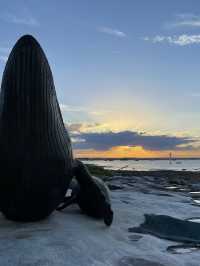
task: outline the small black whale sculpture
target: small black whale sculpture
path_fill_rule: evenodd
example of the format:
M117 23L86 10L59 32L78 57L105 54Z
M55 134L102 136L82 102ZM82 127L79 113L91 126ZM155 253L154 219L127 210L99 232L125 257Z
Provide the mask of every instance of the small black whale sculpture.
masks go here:
M74 168L75 160L73 159L72 150L70 139L62 119L54 85L53 78L47 59L42 49L37 41L31 35L25 35L19 39L12 50L7 62L3 75L0 96L0 201L0 209L8 219L19 221L34 221L42 219L51 214L63 200L72 178L74 175ZM96 194L100 195L102 191L98 190ZM102 197L102 205L106 201ZM89 181L86 178L84 186Z

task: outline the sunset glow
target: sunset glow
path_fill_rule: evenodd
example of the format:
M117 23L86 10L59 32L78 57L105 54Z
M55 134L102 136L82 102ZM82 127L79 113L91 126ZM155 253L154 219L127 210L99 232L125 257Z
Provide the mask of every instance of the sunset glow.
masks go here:
M2 4L0 18L1 23L0 48L0 69L1 77L8 56L13 45L20 36L29 33L36 37L44 49L52 69L56 91L64 121L72 139L75 155L79 157L168 157L170 152L176 157L200 157L200 94L199 89L200 79L199 75L200 63L198 56L200 48L200 37L199 33L200 25L199 3L194 1L192 5L187 1L175 1L172 6L169 2L157 1L155 6L149 1L119 1L77 1L60 1L59 5L53 1L48 2L48 10L46 3L41 2L38 10L38 1L32 2L13 1L12 3Z
M120 146L107 151L84 150L75 150L74 155L75 157L82 158L169 158L169 155L171 151L162 151L164 152L156 151L147 151L145 150L141 147L136 147L132 148L125 146ZM184 151L175 151L172 153L173 157L182 158L200 157L200 151L195 151L197 152L191 151Z

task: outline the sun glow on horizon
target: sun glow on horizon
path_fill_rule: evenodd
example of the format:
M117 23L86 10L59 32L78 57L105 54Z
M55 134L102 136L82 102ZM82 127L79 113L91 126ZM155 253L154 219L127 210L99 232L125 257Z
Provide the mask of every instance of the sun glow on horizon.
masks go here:
M162 151L151 151L143 149L143 147L139 146L134 147L124 146L117 146L119 147L114 147L109 150L103 151L98 151L93 149L83 150L74 150L74 155L75 157L86 158L134 158L169 158L169 154L172 152L173 157L185 158L200 157L200 150L194 151L172 151L168 150Z

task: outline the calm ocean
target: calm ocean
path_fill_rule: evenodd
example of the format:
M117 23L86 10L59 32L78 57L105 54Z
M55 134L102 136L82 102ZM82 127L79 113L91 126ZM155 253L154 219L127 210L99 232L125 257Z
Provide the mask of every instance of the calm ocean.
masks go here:
M169 161L169 159L165 160L158 160L160 159L152 160L154 159L146 160L132 160L134 159L128 160L122 160L116 159L118 160L81 160L85 163L90 164L100 165L98 166L103 166L107 169L111 169L116 170L120 169L125 170L141 170L139 171L146 170L175 170L194 171L200 171L200 159L183 159L185 160L178 159Z

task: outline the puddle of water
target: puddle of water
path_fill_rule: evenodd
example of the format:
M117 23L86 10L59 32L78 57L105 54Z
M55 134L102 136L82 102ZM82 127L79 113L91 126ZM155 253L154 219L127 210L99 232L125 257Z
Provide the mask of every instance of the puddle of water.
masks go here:
M168 186L164 188L169 189L173 189L171 190L176 189L179 187L175 186Z
M137 234L133 235L129 235L128 239L129 237L129 240L136 242L134 241L138 241L144 236L140 235L135 235Z
M200 198L200 192L189 192L189 193L192 198L196 198L196 199Z
M125 200L122 200L120 201L126 204L129 204L129 202Z
M200 205L200 200L194 200L192 201L198 205Z
M200 223L200 217L194 217L187 219L187 221L193 222Z
M190 190L187 188L182 188L178 190L183 191L189 192L188 191Z
M196 244L193 245L191 244L186 245L188 244L184 245L169 246L167 249L167 251L172 253L175 254L184 254L191 253L195 251L199 251L200 249L200 245Z
M192 219L188 220L188 221L200 223L200 219Z

